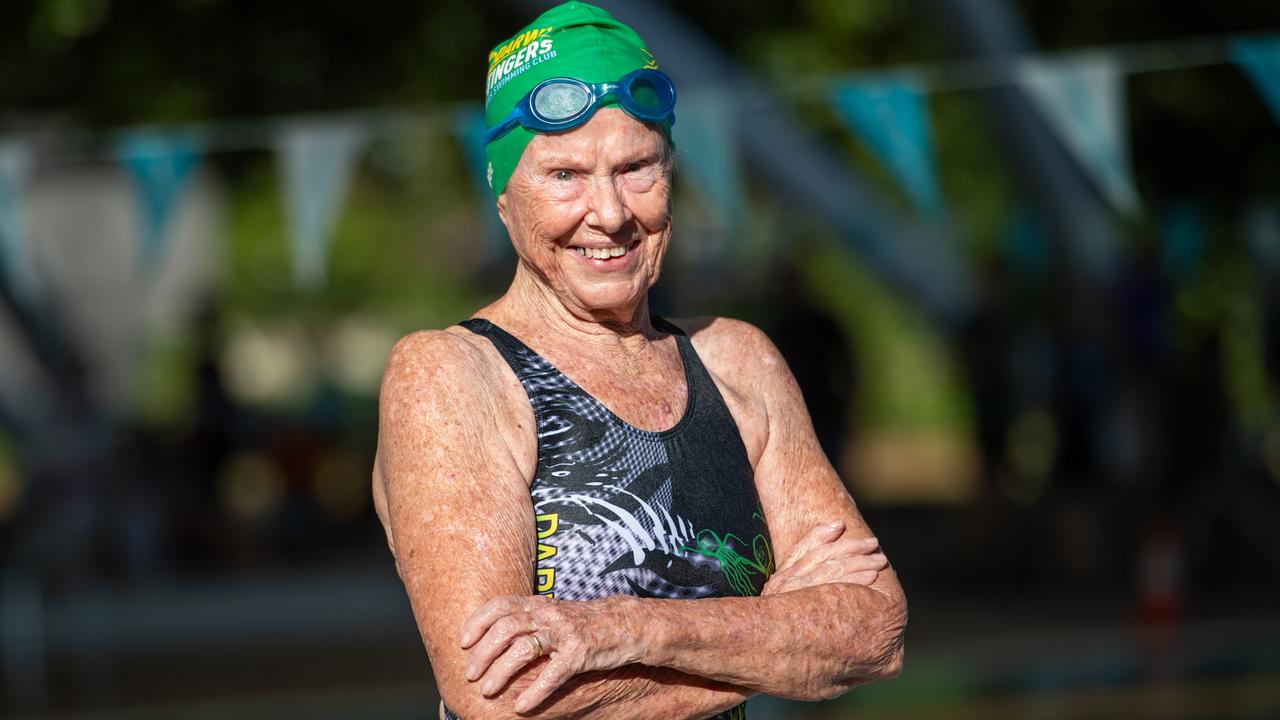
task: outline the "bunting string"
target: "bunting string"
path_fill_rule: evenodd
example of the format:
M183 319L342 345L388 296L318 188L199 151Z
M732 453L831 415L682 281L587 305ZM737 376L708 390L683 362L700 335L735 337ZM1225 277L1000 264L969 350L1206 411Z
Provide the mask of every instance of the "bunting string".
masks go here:
M1028 61L1069 63L1080 58L1105 54L1112 58L1117 68L1126 76L1205 68L1237 63L1234 43L1267 43L1276 38L1278 30L1256 33L1197 37L1175 41L1090 47L1050 52L1038 52L972 60L959 59L932 63L908 63L847 72L821 78L775 83L782 89L790 88L792 98L798 101L822 102L829 93L832 84L858 82L886 75L909 75L920 79L922 93L939 93L987 89L1018 84L1018 66Z
M202 158L212 154L267 150L278 154L295 274L299 286L322 284L332 232L362 148L370 142L421 133L448 133L460 144L471 167L485 231L495 248L506 247L482 173L483 155L478 139L484 123L475 103L444 103L325 114L207 122L161 128L143 127L104 132L43 131L24 137L20 144L0 136L0 159L0 251L7 271L0 281L29 290L33 284L24 257L29 228L25 228L23 184L31 168L115 161L132 177L138 199L140 266L155 265L163 256L169 222ZM1134 216L1142 206L1131 177L1123 80L1130 75L1236 64L1280 120L1280 34L1275 31L1048 53L1033 53L986 60L904 65L776 83L791 102L819 102L831 108L891 176L922 215L935 215L945 206L934 166L927 98L932 94L1000 86L1020 87L1102 195L1121 213ZM676 145L703 197L730 229L750 210L743 193L734 119L761 99L749 97L734 98L732 105L713 89L690 88L682 98Z

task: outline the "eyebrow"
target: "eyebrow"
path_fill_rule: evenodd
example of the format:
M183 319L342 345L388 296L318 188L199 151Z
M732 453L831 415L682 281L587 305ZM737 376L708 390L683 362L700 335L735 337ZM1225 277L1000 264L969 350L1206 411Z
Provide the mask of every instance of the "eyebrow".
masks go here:
M585 170L590 169L589 164L572 155L562 154L549 154L535 162L539 169L546 170L562 168L568 168ZM664 153L660 147L650 150L644 150L625 155L615 163L613 167L626 167L635 163L654 164L660 164L664 157Z
M572 155L550 154L536 161L536 165L540 168L546 169L557 168L581 168L586 164L576 157Z
M659 148L648 151L640 152L628 157L620 162L619 165L624 166L636 163L660 163L664 155L663 150Z

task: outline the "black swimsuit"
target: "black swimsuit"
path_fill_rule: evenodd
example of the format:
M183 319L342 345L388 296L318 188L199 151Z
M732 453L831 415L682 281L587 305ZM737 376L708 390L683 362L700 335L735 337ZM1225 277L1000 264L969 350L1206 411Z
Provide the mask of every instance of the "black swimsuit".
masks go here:
M487 320L475 318L460 324L490 339L515 372L532 403L537 427L538 463L530 490L536 519L537 544L535 592L569 600L586 600L616 594L653 598L693 599L706 597L758 595L774 566L769 536L754 484L753 473L735 421L684 331L655 316L654 327L675 335L687 381L687 405L683 416L671 429L655 432L638 429L622 420L521 341ZM716 718L745 718L741 705Z

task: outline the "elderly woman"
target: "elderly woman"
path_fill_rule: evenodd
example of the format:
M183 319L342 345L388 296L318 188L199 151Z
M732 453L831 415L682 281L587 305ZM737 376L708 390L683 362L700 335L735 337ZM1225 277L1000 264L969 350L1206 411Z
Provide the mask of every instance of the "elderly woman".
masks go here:
M796 383L771 341L748 323L720 318L666 320L651 314L646 300L670 240L674 88L635 33L599 8L573 1L550 10L489 54L486 143L491 184L519 261L507 293L458 326L408 335L392 352L384 378L374 489L376 504L436 675L444 718L742 718L742 702L757 692L809 700L833 697L859 684L897 674L901 665L906 606L896 577L817 441Z

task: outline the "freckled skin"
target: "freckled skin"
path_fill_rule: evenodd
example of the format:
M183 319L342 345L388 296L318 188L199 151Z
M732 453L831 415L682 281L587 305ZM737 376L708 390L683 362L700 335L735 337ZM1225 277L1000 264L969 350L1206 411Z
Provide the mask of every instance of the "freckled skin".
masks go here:
M673 320L687 331L740 428L779 562L761 597L655 600L618 596L589 601L555 601L532 595L535 527L529 489L537 462L532 409L516 377L489 341L462 328L414 333L400 341L390 355L380 398L379 450L373 473L374 498L443 697L462 718L708 718L759 692L804 699L829 698L862 683L899 673L907 608L898 580L816 440L796 382L771 341L748 323L719 317ZM631 425L654 431L673 426L684 412L688 391L674 338L653 330L644 296L657 277L671 234L669 160L661 134L613 108L602 108L589 122L570 132L534 137L497 205L519 259L508 293L476 313L512 332ZM571 248L633 245L625 260L604 273Z

